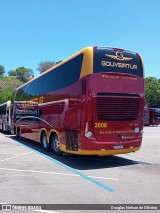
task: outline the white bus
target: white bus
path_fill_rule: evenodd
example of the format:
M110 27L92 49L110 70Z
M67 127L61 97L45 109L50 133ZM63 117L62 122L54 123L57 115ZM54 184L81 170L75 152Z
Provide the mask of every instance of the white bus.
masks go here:
M0 105L0 130L2 130L2 132L12 131L11 130L11 109L12 107L11 102L10 100Z

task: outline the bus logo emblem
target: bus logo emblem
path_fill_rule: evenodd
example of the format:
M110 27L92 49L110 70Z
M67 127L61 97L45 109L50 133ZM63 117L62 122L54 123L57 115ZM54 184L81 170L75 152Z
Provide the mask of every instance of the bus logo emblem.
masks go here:
M116 52L116 55L113 55L105 54L106 56L111 58L114 59L121 61L128 61L133 59L134 58L124 57L122 53L123 52Z

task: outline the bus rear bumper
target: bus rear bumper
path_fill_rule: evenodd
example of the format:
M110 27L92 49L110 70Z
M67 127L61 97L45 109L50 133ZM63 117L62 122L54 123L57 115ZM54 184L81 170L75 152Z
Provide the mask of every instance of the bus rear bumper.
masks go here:
M83 155L97 155L102 156L109 155L122 154L127 153L134 152L139 150L141 146L141 141L140 139L136 139L138 140L123 142L120 143L116 142L106 142L94 141L90 141L88 145L84 148L82 148L81 153Z
M93 151L87 150L81 150L81 154L84 155L96 155L100 156L115 155L129 153L137 151L141 148L140 147L137 147L128 149L110 150L91 150Z
M77 151L69 150L67 150L65 145L63 144L60 145L60 148L62 152L73 154L82 155L95 155L102 156L113 155L129 153L134 152L139 150L141 146L141 141L140 139L138 140L134 140L134 141L119 143L113 142L109 142L91 141L85 141L83 145L83 147L79 147Z

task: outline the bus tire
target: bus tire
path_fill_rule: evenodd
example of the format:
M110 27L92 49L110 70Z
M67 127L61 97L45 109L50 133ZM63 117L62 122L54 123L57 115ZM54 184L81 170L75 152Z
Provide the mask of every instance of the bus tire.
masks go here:
M41 136L41 142L42 146L45 151L49 151L50 150L50 146L48 142L46 133L44 131Z
M2 131L4 134L4 125L2 123Z
M21 139L21 134L20 127L18 127L16 133L16 137L17 139Z
M60 149L60 143L57 135L55 134L52 136L51 137L50 141L51 145L51 149L54 154L54 155L58 156L62 155L62 151Z

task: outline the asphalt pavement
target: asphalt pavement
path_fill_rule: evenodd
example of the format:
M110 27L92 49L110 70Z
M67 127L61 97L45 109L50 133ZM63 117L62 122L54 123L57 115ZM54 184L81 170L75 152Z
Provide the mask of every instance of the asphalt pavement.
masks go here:
M58 157L54 156L51 152L44 152L40 144L27 140L18 140L12 135L0 133L0 201L2 212L10 212L10 208L15 212L44 212L75 212L72 210L76 209L76 212L86 212L86 208L90 212L103 212L115 212L118 208L118 212L143 212L160 212L156 209L160 201L160 126L155 127L144 127L143 143L141 149L134 153L112 156L103 157L93 156L86 156L66 155Z

